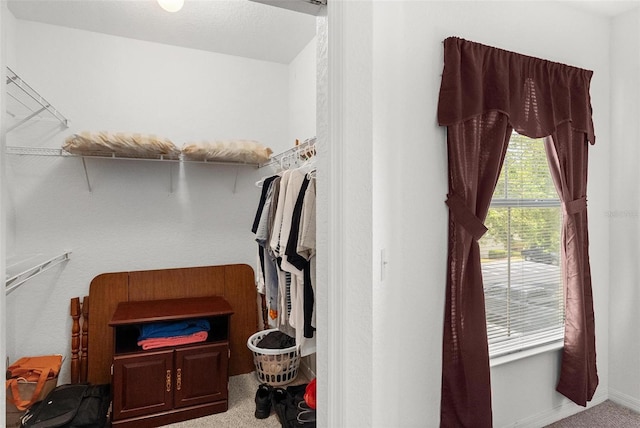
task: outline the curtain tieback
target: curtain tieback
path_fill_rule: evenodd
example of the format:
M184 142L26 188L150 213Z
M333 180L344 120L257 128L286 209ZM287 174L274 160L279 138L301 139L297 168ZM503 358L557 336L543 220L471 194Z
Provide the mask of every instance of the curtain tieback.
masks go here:
M563 207L566 214L573 215L586 210L587 206L586 197L581 197L581 198L571 201L563 203Z
M463 199L455 193L451 194L448 194L446 202L449 208L451 213L456 221L473 236L473 238L477 241L486 233L488 229L483 223L468 207Z

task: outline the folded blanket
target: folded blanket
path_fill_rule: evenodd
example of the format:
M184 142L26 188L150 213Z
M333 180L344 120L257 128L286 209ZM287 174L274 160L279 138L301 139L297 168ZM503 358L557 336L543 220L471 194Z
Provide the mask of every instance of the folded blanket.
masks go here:
M145 350L170 346L175 346L206 341L208 334L206 331L200 331L189 335L160 338L151 338L138 341L138 346L141 346L143 350Z
M208 320L202 319L194 319L190 320L186 320L166 322L162 322L143 324L140 327L140 334L137 341L153 338L162 338L178 336L185 336L193 333L210 330L210 325Z

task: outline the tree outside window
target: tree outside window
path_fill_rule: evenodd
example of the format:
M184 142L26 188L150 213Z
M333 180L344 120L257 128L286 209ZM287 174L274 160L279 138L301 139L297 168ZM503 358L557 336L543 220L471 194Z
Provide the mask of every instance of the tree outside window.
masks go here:
M480 241L490 355L493 357L525 349L562 338L564 319L563 296L560 272L560 246L562 219L561 205L549 171L543 140L530 138L514 133L510 141L504 163L485 223L489 230Z

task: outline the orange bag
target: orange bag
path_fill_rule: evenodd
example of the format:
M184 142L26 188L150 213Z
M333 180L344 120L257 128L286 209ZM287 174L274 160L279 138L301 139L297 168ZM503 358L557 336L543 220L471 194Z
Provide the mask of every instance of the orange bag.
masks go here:
M11 394L7 393L7 400L14 404L18 410L26 410L37 400L47 380L57 377L61 367L62 361L62 355L47 355L43 356L23 357L8 367L7 372L6 388L11 391ZM30 398L21 398L19 390L19 381L24 382L37 382L36 389Z

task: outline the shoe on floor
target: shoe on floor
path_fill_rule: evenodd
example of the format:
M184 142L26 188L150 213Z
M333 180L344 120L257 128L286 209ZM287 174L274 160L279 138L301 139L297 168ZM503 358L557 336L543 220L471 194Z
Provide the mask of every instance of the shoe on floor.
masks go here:
M278 419L283 427L287 426L287 405L291 399L288 394L286 390L282 388L277 387L273 388L272 395L272 405Z
M258 388L255 397L256 408L255 413L255 417L259 419L264 419L269 417L271 413L272 401L272 387L265 384L261 384Z
M275 408L275 405L287 399L288 397L287 391L284 388L276 387L272 389L272 404Z

